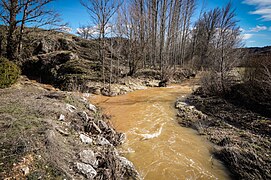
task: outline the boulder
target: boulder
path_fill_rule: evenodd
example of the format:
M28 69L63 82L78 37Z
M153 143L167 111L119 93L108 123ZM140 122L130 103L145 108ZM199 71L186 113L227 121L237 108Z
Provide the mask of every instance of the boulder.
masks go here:
M97 126L95 122L92 121L91 123L91 127L90 132L93 134L101 134L102 133L101 129Z
M92 144L93 140L89 137L83 134L80 134L80 138L83 143L88 144Z
M102 130L104 131L105 130L109 128L107 124L105 124L107 123L102 120L99 120L98 123L98 127Z
M92 104L88 104L87 108L91 111L95 113L97 112L97 110L96 106Z
M123 166L126 172L124 173L131 177L134 177L136 179L141 179L139 173L136 171L134 166L133 163L124 157L120 156L118 156L118 158L122 166L122 168Z
M133 163L126 158L121 156L118 157L121 163L124 167L128 167L130 169L134 168L134 167Z
M97 174L96 170L90 165L88 164L82 163L78 163L77 161L76 166L79 172L85 176L86 178L90 179L94 179L94 178Z
M94 152L93 151L89 149L90 150L82 150L84 151L80 152L79 157L80 155L80 160L84 163L92 165L93 167L97 167L98 166L98 162Z
M113 146L108 140L101 136L98 136L97 140L96 141L97 144L100 145L104 146L105 145Z
M86 122L90 119L89 118L88 114L84 111L83 112L79 112L77 113L84 122Z
M70 104L66 104L66 109L70 111L71 113L75 111L76 109L76 107Z

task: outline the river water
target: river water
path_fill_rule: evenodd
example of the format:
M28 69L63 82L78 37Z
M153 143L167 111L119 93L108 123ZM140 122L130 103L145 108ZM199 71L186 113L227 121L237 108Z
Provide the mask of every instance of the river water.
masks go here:
M174 107L174 103L179 96L183 98L191 93L194 84L189 81L180 85L174 85L164 88L151 88L144 90L140 90L120 96L115 97L93 96L90 101L102 108L105 114L111 115L111 122L118 131L126 133L127 137L127 141L120 147L120 151L124 152L126 157L133 162L143 179L149 180L170 179L168 180L181 179L229 179L228 173L222 164L218 160L214 159L210 153L211 148L211 144L206 141L203 137L198 135L197 132L191 129L182 127L176 122L176 111Z

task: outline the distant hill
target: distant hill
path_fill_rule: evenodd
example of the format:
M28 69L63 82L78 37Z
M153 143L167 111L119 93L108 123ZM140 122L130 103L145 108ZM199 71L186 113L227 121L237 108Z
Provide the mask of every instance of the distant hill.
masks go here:
M243 53L241 54L245 55L242 57L242 61L240 65L240 66L245 67L252 67L256 65L254 64L259 64L265 62L266 62L269 58L271 62L271 46L267 46L263 47L256 47L244 48L242 49Z

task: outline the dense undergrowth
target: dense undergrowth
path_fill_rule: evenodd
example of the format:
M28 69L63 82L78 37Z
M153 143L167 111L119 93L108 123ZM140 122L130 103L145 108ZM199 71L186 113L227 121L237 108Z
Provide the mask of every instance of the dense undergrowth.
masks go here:
M14 63L3 57L0 57L0 88L4 88L9 87L16 82L19 77L20 73L21 72L19 67Z

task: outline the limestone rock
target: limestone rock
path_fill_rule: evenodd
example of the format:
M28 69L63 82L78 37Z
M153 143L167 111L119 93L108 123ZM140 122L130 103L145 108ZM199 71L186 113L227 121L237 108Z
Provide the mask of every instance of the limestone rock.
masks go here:
M30 172L30 170L28 166L24 167L21 169L24 175L28 175Z
M120 144L122 144L126 141L126 137L127 138L125 133L119 133L119 139L118 140Z
M104 131L105 130L109 128L108 126L104 121L100 120L98 122L98 127L102 130Z
M124 157L120 156L118 156L118 158L123 167L125 167L126 171L126 175L127 174L130 176L135 178L136 179L141 179L139 173L136 171L134 166L133 163Z
M92 144L93 140L89 137L83 134L80 134L80 138L83 143L88 144Z
M88 104L87 108L91 111L93 111L95 114L97 111L97 110L96 106L92 104Z
M133 163L124 157L120 156L119 155L119 159L123 166L127 167L132 168L134 167Z
M97 126L95 122L90 122L92 123L91 128L91 133L96 134L101 134L102 133L101 129Z
M97 159L96 158L95 154L92 150L88 149L90 150L82 150L84 151L80 152L79 157L80 155L80 160L84 163L86 163L92 165L93 167L97 167L98 163Z
M81 173L89 179L93 179L97 174L96 170L91 166L91 165L83 163L77 163L76 166L80 173Z
M70 134L65 130L64 130L59 127L54 128L61 134L65 136L68 136Z
M104 145L108 145L113 146L108 140L101 136L98 136L97 141L96 139L97 144L104 146Z
M179 117L179 123L185 126L190 127L194 127L194 122L198 121L199 119L203 119L203 120L207 118L207 115L203 114L202 112L197 110L194 106L191 106L186 103L181 101L177 101L175 105L175 106L178 110L178 112L177 116Z
M65 116L62 114L61 113L58 119L60 121L64 121L65 120Z
M79 112L77 113L81 118L84 122L86 122L90 119L89 118L88 114L84 111L83 112Z
M67 108L70 112L74 112L76 109L76 107L70 104L66 104L66 110Z

